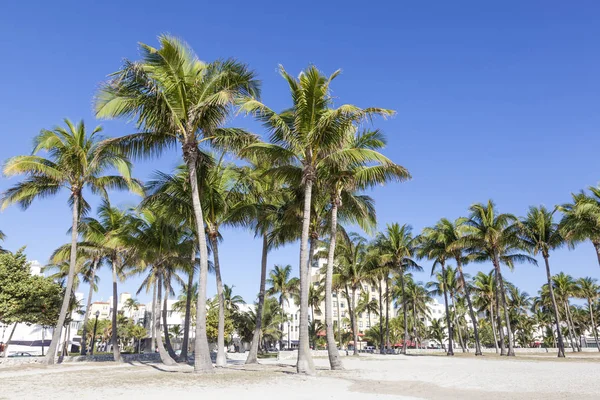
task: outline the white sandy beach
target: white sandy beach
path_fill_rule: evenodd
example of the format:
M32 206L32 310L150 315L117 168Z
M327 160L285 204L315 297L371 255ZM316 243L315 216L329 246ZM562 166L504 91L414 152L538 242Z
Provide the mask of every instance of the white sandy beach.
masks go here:
M159 364L71 364L52 367L24 366L0 370L0 399L24 399L35 398L58 399L73 398L96 399L181 399L215 398L219 400L248 398L315 399L447 399L451 398L474 399L597 399L600 392L600 360L592 356L579 359L556 360L551 357L504 359L489 355L483 358L431 356L376 356L344 357L345 372L326 371L327 359L319 358L315 360L318 370L315 377L300 376L294 373L293 361L267 360L260 365L248 368L233 360L226 369L217 370L214 375L202 376L191 374L192 367L167 368Z

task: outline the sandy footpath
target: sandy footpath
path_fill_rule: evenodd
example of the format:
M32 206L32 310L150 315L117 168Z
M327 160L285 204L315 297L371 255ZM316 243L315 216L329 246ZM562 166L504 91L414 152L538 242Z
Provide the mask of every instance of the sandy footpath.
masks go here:
M327 371L327 358L316 358L317 375L313 377L296 375L292 360L287 361L267 360L259 366L247 367L233 360L227 368L218 370L212 375L195 375L189 366L166 367L159 364L68 364L50 367L32 366L0 369L0 399L28 399L32 398L57 399L197 399L207 395L218 400L266 398L299 399L486 399L600 399L600 359L566 360L521 358L509 359L487 356L483 358L431 356L388 356L368 355L356 359L352 357L344 358L345 371Z

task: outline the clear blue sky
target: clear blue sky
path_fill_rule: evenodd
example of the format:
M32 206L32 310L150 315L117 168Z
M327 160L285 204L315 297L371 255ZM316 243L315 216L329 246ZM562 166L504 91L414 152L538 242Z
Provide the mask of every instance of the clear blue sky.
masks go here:
M288 92L276 69L279 63L295 74L312 62L328 74L341 67L343 72L332 87L340 101L365 106L380 106L398 110L395 119L376 122L390 137L386 154L409 169L415 179L408 183L374 190L380 227L392 221L412 224L417 231L442 217L455 218L465 214L468 205L494 198L501 211L523 215L529 205L553 205L569 201L570 193L599 182L600 72L600 4L594 1L516 1L490 2L457 0L430 2L315 2L247 1L167 3L151 1L52 1L5 2L0 13L0 41L4 55L0 64L0 160L31 151L31 139L43 128L50 128L66 117L95 125L91 99L100 81L119 68L122 58L137 59L137 41L155 45L157 35L166 32L185 38L203 60L234 56L250 65L263 81L263 101L278 110L289 105ZM35 202L26 213L15 206L0 214L0 228L9 236L4 245L12 251L26 244L29 258L46 262L52 249L66 242L70 219L65 192L53 199ZM221 250L224 281L250 302L258 290L260 245L247 231L225 231ZM553 271L563 270L575 276L600 276L592 246L586 243L574 251L562 250L552 255ZM545 280L543 267L519 265L507 278L533 295ZM136 163L135 176L145 180L154 169L168 171L179 162L177 153L170 153L155 161ZM269 264L292 264L297 270L298 248L297 244L270 254ZM118 121L102 122L109 137L133 132L134 126ZM109 274L104 270L98 299L110 296ZM231 123L262 133L259 126L248 118L237 118ZM112 198L117 205L134 205L135 197L119 194ZM120 288L134 293L140 280L130 279ZM0 178L0 192L17 180ZM468 266L470 274L490 266ZM210 280L210 293L214 293L214 280ZM417 277L426 282L428 272Z

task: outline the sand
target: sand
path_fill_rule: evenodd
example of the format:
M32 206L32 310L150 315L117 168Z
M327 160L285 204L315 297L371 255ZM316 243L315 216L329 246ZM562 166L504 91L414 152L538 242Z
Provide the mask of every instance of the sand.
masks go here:
M316 358L317 376L302 376L295 373L292 361L263 360L260 366L245 367L241 361L231 360L227 368L221 369L210 375L195 375L189 366L166 367L160 364L73 363L49 367L37 366L24 366L0 369L0 399L26 399L33 398L56 399L159 399L174 400L208 398L219 400L236 399L268 399L275 398L283 400L308 399L456 399L600 399L600 358L590 356L580 359L557 360L552 357L521 357L509 359L488 355L479 359L471 355L450 357L440 356L390 356L368 355L357 358L344 356L345 371L329 371L327 358Z

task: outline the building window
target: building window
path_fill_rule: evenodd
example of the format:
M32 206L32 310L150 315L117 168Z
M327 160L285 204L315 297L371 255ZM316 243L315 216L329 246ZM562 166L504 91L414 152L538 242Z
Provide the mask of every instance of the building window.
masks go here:
M371 292L375 292L376 290L375 286L371 286Z
M340 308L345 308L345 303L341 302L340 303Z
M370 324L368 321L366 324L366 328L370 328Z
M363 325L362 321L359 321L359 328L362 328L363 326Z

